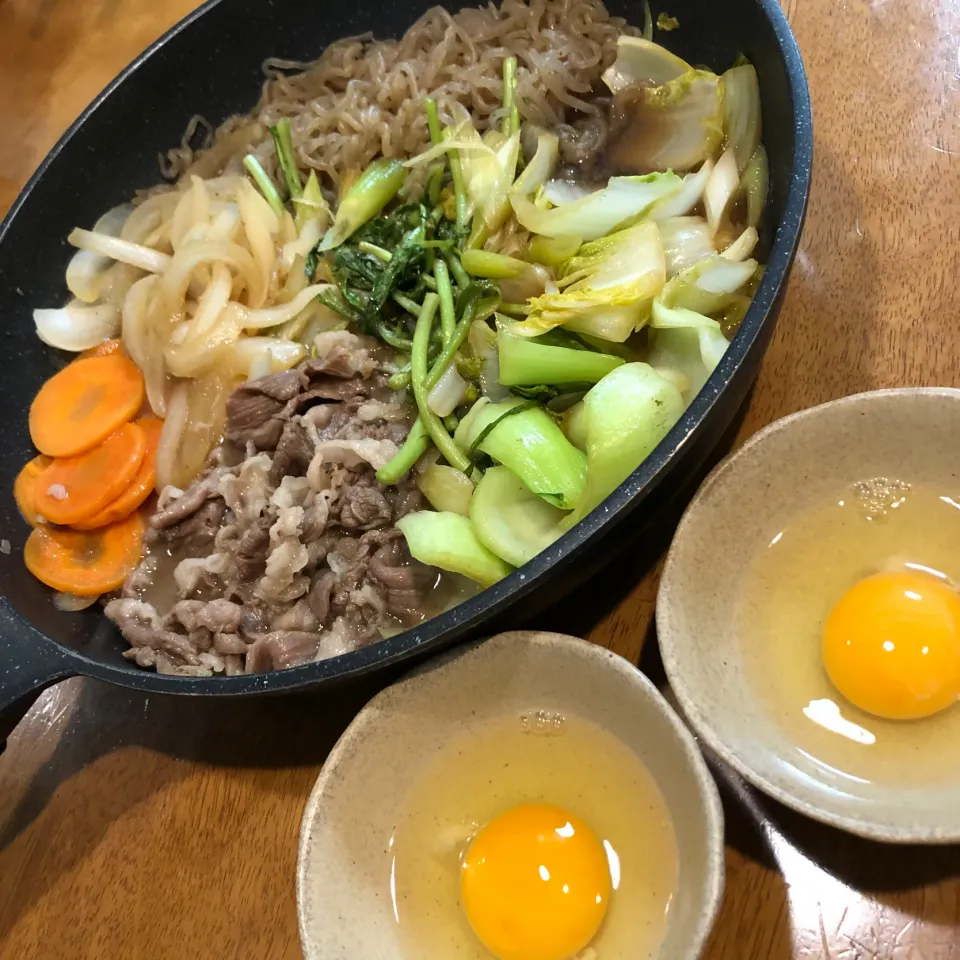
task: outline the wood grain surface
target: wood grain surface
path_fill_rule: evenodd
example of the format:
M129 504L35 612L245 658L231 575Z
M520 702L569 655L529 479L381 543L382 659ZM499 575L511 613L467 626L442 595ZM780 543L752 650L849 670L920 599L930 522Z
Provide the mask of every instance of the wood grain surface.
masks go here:
M77 679L49 690L22 723L0 761L0 958L299 958L294 900L294 867L301 810L323 758L338 734L373 689L246 704L151 697ZM821 401L864 389L917 384L960 385L960 352L955 348L960 309L960 4L959 0L785 0L807 64L813 97L816 137L814 184L808 221L778 328L738 435L740 439L778 416ZM718 769L728 818L727 894L706 958L714 960L960 960L960 849L884 848L819 827L758 796ZM6 209L46 151L87 102L135 55L194 6L193 0L0 0L0 212ZM534 625L582 635L637 661L650 626L662 539L654 537L632 558L562 602ZM642 664L656 674L655 644L646 645Z

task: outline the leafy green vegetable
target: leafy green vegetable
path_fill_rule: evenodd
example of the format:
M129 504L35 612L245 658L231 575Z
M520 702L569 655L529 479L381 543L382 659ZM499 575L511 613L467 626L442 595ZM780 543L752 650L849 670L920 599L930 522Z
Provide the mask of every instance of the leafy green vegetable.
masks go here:
M718 322L694 311L681 308L670 309L658 301L654 301L650 325L652 330L692 329L697 332L701 358L708 374L716 368L729 345Z
M668 370L681 376L678 384L685 402L689 403L700 390L721 358L728 345L718 322L692 311L681 309L668 309L655 300L651 322L648 362L666 375Z
M581 244L581 238L571 237L552 238L541 236L535 236L530 243L529 254L533 261L552 267L558 267L576 254Z
M657 18L656 25L657 29L663 32L670 32L679 28L680 24L679 20L675 17L661 11Z
M470 506L470 517L479 540L487 549L514 566L522 566L558 538L562 532L560 525L565 513L534 494L507 467L499 466L488 469L474 492Z
M741 175L761 143L762 127L759 82L755 68L748 63L728 69L722 76L724 95L723 111L724 115L724 128L727 147L734 149L738 171Z
M662 290L666 278L664 254L657 225L651 221L642 221L635 226L584 245L564 267L558 282L564 288L561 293L546 294L531 300L532 310L527 319L511 326L511 333L521 336L538 336L558 326L611 341L622 342L646 321L652 300Z
M452 467L439 464L431 464L418 475L416 482L418 487L435 510L451 512L469 517L471 500L474 493L474 486L462 472Z
M630 96L620 106L621 118L609 148L610 157L619 169L630 171L665 170L692 170L717 151L723 140L723 91L719 77L707 71L692 69L682 75L659 86L640 86L630 91Z
M586 462L583 454L569 443L548 413L540 407L523 400L509 400L494 404L481 397L459 425L454 439L462 450L469 450L477 440L478 448L499 463L510 468L533 492L561 509L570 509L580 496L585 479ZM494 428L484 433L492 423Z
M575 511L563 520L564 529L571 527L607 498L643 461L666 435L682 414L685 406L679 389L646 363L631 363L619 367L598 383L584 398L584 409L587 461L587 482L582 496L577 502Z
M322 252L336 248L356 232L361 226L381 212L400 190L406 178L406 169L401 161L382 159L371 163L341 199L333 224L318 248Z
M534 386L544 384L596 383L612 370L624 362L621 358L588 350L546 345L541 340L515 336L511 333L509 324L501 323L498 327L500 383L512 387Z
M615 177L609 180L607 187L577 201L549 209L542 209L525 197L512 192L510 199L519 223L532 232L553 238L596 240L639 218L657 201L679 190L682 184L681 178L671 172L650 174L645 176Z
M466 576L485 587L492 585L512 572L512 568L489 550L481 543L471 522L467 517L450 512L417 511L408 514L398 520L396 525L403 533L412 556L423 563Z

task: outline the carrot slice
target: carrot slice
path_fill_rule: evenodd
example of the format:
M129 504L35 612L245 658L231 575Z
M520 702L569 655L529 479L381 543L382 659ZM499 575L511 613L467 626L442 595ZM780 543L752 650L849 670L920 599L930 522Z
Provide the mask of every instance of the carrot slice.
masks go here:
M155 483L156 452L164 421L150 415L134 422L145 434L147 441L147 450L138 472L129 486L114 500L91 518L72 524L75 530L91 530L108 525L124 518L139 507L153 491Z
M37 513L35 502L35 497L37 481L40 476L51 463L51 458L43 455L39 455L27 463L17 476L14 486L14 497L20 511L25 520L32 526L36 526L43 520Z
M43 525L34 529L27 540L24 550L25 565L35 577L54 589L78 596L94 596L118 588L141 559L143 523L139 513L134 513L121 521L92 532L82 532Z
M110 339L99 344L80 353L78 359L84 359L92 357L98 357L107 356L123 349L122 339Z
M147 443L144 431L133 423L123 425L92 450L73 457L56 458L38 478L34 498L36 511L48 521L58 524L72 524L91 517L117 498L134 479L146 454Z
M91 449L104 440L122 424L133 418L144 401L144 383L142 375L134 362L118 351L109 355L76 360L45 383L31 405L29 420L30 431L34 444L41 452L54 457L69 457Z

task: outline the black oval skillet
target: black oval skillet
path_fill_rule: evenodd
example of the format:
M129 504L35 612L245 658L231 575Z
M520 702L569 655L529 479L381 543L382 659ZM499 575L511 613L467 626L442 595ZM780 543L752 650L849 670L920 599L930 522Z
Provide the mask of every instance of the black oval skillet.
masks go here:
M398 36L430 5L428 0L363 0L319 6L311 0L210 0L169 32L129 66L88 108L59 141L24 190L0 228L0 309L4 371L0 384L6 436L0 456L0 537L13 547L0 555L0 744L42 688L67 676L84 675L147 691L201 695L230 695L288 691L355 676L434 651L501 621L507 610L539 608L572 586L612 550L618 526L637 510L654 511L680 480L701 465L744 401L771 336L801 232L809 189L813 142L809 94L800 54L777 0L671 0L666 11L680 19L681 29L656 38L690 61L725 70L742 52L757 66L762 92L765 143L772 163L767 269L750 310L725 357L695 401L657 450L601 507L521 570L469 601L419 627L341 657L269 674L207 679L157 675L138 668L120 657L126 643L95 607L82 613L61 613L52 606L49 591L27 574L21 551L28 531L11 498L13 481L22 464L33 455L26 424L29 403L59 361L35 336L30 310L64 300L64 270L70 255L64 239L74 225L90 226L100 214L158 179L157 154L178 142L189 118L197 112L216 122L255 103L267 56L312 60L334 39L372 30L379 37ZM609 0L608 7L637 24L642 16L639 1Z

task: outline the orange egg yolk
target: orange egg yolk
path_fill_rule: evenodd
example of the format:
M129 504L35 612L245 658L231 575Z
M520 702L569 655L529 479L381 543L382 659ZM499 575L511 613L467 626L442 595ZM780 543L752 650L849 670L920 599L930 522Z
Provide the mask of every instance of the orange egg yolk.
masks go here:
M608 863L603 846L585 823L559 807L543 804L526 804L509 809L492 820L476 834L463 860L461 880L462 904L474 933L498 960L567 960L586 947L595 936L603 920L609 901L611 883Z
M960 596L951 586L931 575L906 571L880 573L858 582L846 592L829 614L823 634L822 657L828 676L839 692L859 709L884 719L903 720L927 717L952 705L960 693Z

